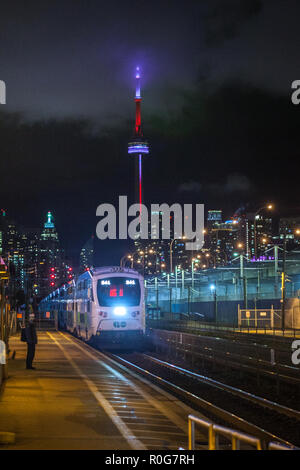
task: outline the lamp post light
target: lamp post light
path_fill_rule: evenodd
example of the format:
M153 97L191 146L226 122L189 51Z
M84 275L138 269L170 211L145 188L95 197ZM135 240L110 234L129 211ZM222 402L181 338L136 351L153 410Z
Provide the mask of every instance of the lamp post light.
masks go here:
M272 204L268 204L257 210L254 216L254 251L255 259L257 259L257 235L256 222L259 217L259 214L261 211L266 209L271 210L273 209L273 205Z
M140 257L138 256L143 255L143 264L144 266L145 256L143 251L139 251L141 252L130 254L125 255L121 258L120 263L120 267L125 267L126 265L126 260L130 262L130 266L132 270L133 269L135 260L134 261L135 256ZM140 264L142 262L138 259L136 262Z
M287 227L285 227L283 241L283 254L282 271L281 280L282 278L281 295L281 316L282 328L284 331L285 325L285 298L286 294L285 290L286 272L286 239Z
M133 255L128 255L127 257L129 261L130 259L130 265L131 269L133 269L133 265L134 257Z
M205 262L208 266L209 268L210 262L210 253L206 253L205 255L206 261Z
M154 256L155 254L155 266L154 270L156 274L157 270L157 253L154 249L150 248L148 251L146 256L148 257L148 255ZM149 264L149 263L148 261L148 266L150 266L154 264L154 263Z
M216 324L217 322L217 285L215 280L215 283L211 284L210 287L211 292L214 296L214 320Z
M194 288L194 265L195 263L199 263L199 259L195 258L192 258L192 263L191 267L192 271L192 288Z
M142 256L143 270L143 275L145 275L145 252L142 250L141 249L138 253L139 256Z

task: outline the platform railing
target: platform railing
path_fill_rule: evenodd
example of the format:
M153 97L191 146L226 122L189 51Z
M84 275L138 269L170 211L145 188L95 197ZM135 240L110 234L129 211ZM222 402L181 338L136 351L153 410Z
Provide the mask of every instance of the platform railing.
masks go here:
M231 450L240 450L240 443L243 442L256 448L256 450L262 450L262 447L260 439L241 432L236 430L217 425L207 420L198 417L193 415L188 415L188 450L195 450L195 424L197 424L206 430L208 434L208 450L220 450L219 440L219 436L222 435L231 440Z
M213 425L213 432L215 435L216 450L220 449L219 442L219 436L222 435L227 438L231 440L231 450L240 450L240 445L242 442L256 448L256 450L262 450L262 447L260 439L244 433L232 429L217 425Z
M289 447L284 445L278 442L270 442L268 446L268 450L294 450Z
M262 444L260 439L237 430L218 425L208 420L203 419L197 416L190 414L188 417L188 450L195 450L195 426L197 425L207 432L208 440L208 450L220 450L219 436L222 436L231 441L231 450L240 450L241 443L247 444L253 447L257 450L262 450ZM289 446L279 442L269 442L267 449L270 450L295 450L299 448Z
M195 416L193 415L189 415L188 418L188 449L190 450L194 450L195 448L195 424L199 425L207 431L208 435L208 449L211 450L215 450L215 436L213 430L214 423L213 425L213 423Z

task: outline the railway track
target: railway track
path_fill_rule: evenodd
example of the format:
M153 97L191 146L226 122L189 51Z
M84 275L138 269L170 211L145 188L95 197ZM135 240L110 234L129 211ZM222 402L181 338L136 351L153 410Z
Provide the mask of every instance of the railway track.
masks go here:
M298 411L266 399L255 395L237 388L233 387L221 382L206 376L201 375L178 366L148 355L145 355L146 358L172 370L174 370L179 373L185 376L192 378L200 382L211 385L213 387L227 392L244 399L252 403L255 403L263 407L268 408L280 414L291 418L300 421L300 412Z
M256 377L256 386L261 387L261 379L270 383L275 383L276 387L275 391L277 395L283 395L280 392L280 385L288 386L292 386L296 395L298 394L300 387L299 368L291 366L291 351L274 351L274 359L276 354L276 361L270 362L270 350L269 346L257 345L254 348L239 342L229 342L221 338L217 338L195 337L194 335L175 332L168 332L160 330L151 331L151 339L157 350L161 353L166 353L168 356L172 350L175 355L182 355L192 363L201 361L203 369L204 362L219 366L228 370L236 370L240 373L247 374Z
M300 445L300 435L299 430L300 412L263 398L215 380L146 354L136 353L113 354L106 352L104 353L116 361L119 365L129 369L155 383L207 415L211 419L225 425L229 425L260 438L265 445L272 440L292 447ZM273 434L274 427L277 435Z

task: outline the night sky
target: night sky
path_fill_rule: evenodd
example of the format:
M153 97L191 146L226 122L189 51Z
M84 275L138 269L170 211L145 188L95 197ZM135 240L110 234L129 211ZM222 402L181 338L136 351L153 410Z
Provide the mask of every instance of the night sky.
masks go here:
M48 209L53 212L62 244L75 263L81 247L96 228L96 207L103 202L115 203L119 194L133 198L134 172L133 161L127 154L127 143L132 135L134 120L134 67L139 64L142 70L142 113L144 134L151 144L151 155L144 160L144 189L146 202L185 202L204 203L207 209L223 209L227 218L239 208L253 209L270 200L276 204L278 214L300 213L298 164L300 151L300 107L291 103L291 82L300 78L300 31L299 27L300 5L297 1L275 0L133 1L13 1L1 3L0 28L0 77L7 85L7 104L0 106L0 204L17 221L29 226L40 226ZM116 264L127 246L118 242L97 242L97 259L99 264Z

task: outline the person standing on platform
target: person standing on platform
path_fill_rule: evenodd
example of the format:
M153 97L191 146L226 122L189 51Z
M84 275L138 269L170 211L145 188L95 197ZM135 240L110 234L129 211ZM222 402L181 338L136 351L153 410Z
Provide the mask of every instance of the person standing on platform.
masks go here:
M36 369L32 365L33 360L35 355L35 347L37 343L37 335L35 326L34 321L34 314L30 314L29 317L29 321L25 329L25 340L27 343L27 349L26 368L29 369Z

